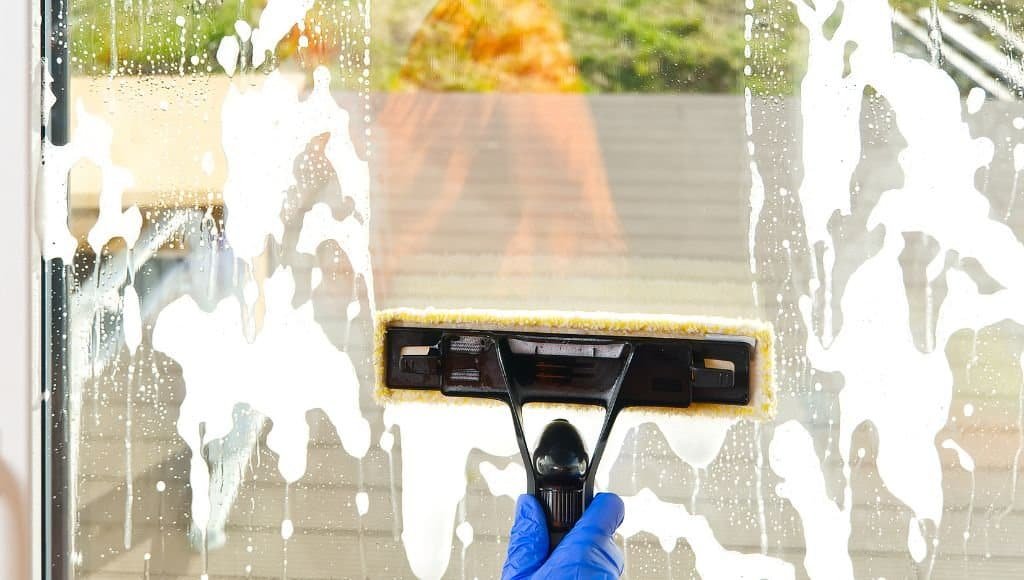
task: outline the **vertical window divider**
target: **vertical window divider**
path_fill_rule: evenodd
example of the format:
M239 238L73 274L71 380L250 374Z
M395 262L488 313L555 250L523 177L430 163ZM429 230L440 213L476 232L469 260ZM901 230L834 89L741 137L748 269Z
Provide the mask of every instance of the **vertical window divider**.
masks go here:
M41 343L40 369L41 373L41 496L41 569L44 580L69 580L72 576L74 558L72 542L74 511L69 460L72 448L69 407L69 338L68 283L71 265L58 258L47 259L43 256L41 267L40 299ZM69 138L69 43L68 0L41 0L41 56L52 77L50 87L56 100L49 114L49 123L42 125L41 139L55 146L67 145ZM42 92L46 90L46 76L41 74ZM46 163L44 147L42 163Z

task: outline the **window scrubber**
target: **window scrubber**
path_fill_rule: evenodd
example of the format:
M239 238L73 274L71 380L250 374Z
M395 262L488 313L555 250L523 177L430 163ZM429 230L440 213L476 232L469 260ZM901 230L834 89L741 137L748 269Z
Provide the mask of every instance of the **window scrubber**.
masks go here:
M375 335L376 399L380 402L449 402L455 396L487 404L507 404L511 411L516 437L527 475L527 491L537 497L546 510L552 547L575 523L592 498L598 464L617 414L626 407L648 412L771 420L775 416L776 400L773 377L773 331L769 323L725 318L544 311L509 311L466 309L394 309L377 311ZM554 420L545 427L532 453L526 441L523 426L524 404L596 405L606 412L594 449L589 454L577 430L565 419Z

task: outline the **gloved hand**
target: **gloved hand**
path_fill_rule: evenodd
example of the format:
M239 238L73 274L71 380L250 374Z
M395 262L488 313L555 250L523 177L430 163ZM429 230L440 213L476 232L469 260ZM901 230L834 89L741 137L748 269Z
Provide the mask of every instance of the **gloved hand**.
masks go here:
M515 520L511 530L507 557L502 573L502 580L543 579L617 579L623 572L624 556L612 537L624 518L624 504L616 494L602 492L595 497L580 519L548 557L549 539L545 514L539 501L531 495L525 494L518 497Z

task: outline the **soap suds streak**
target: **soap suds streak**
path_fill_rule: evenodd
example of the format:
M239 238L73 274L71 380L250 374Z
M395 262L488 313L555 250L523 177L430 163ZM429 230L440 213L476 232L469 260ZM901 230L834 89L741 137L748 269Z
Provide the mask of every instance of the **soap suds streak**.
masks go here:
M498 468L488 461L482 461L479 467L480 472L487 484L489 492L496 497L504 496L514 500L526 491L526 475L525 468L519 463L511 462L503 469Z
M69 229L68 183L71 169L79 162L86 161L96 166L102 174L99 196L99 216L87 235L87 241L98 256L107 242L117 237L123 238L129 249L134 246L140 235L142 220L138 207L133 205L122 212L123 194L133 183L132 173L112 160L113 128L102 118L89 112L81 101L76 104L76 125L69 143L58 147L47 141L42 145L43 166L39 182L38 200L36 204L37 224L43 257L47 259L60 258L67 265L71 264L78 244Z
M492 455L509 456L518 452L510 411L502 405L485 406L398 403L388 405L384 412L384 423L389 430L398 425L402 456L402 515L403 529L401 537L411 569L418 578L435 579L443 576L448 566L452 545L456 511L466 492L466 464L469 453L475 448Z
M259 26L251 31L252 53L253 68L259 68L266 60L266 53L274 51L280 40L295 26L302 30L306 13L314 6L314 0L271 0L267 4L260 16Z
M367 514L369 510L369 498L367 493L362 491L356 493L355 500L358 516L363 516Z
M388 463L390 494L392 512L393 516L392 521L392 534L393 538L396 542L400 540L399 523L398 493L396 484L393 448L394 444L394 436L389 430L385 430L380 437L379 445L386 453L388 457Z
M253 277L244 282L243 313L229 300L222 301L211 314L204 314L191 298L181 298L163 310L154 330L153 344L182 365L187 391L179 413L178 430L192 451L191 485L193 525L205 534L211 513L208 470L203 459L203 446L230 433L234 406L245 403L275 424L267 436L267 446L279 455L278 468L287 483L295 482L306 471L306 448L309 436L305 411L322 408L337 430L347 453L362 458L369 445L369 426L359 410L359 381L348 354L337 350L314 319L312 303L292 306L295 285L292 272L283 268L261 283ZM223 193L226 218L225 239L235 255L247 263L250 276L269 234L281 243L284 227L281 215L288 190L295 185L294 162L317 135L329 134L324 153L342 187L342 195L352 200L357 212L344 221L345 230L329 229L332 221L304 221L299 237L313 254L319 242L334 238L352 263L355 279L363 279L371 311L374 303L368 248L369 213L367 164L357 156L349 135L348 114L330 95L330 72L323 66L313 72L313 91L300 100L298 81L274 70L247 89L243 83L232 83L222 105L222 139L228 174ZM230 76L239 62L245 71L244 53L239 42L253 41L253 65L257 67L296 23L301 25L311 1L271 0L261 14L259 29L251 30L243 20L234 23L238 37L223 36L217 52L218 61ZM264 314L258 333L253 314L261 297ZM293 530L288 517L282 524L282 536L290 536ZM368 509L368 499L357 497L357 509Z
M475 448L492 455L518 457L510 411L502 404L487 405L392 402L385 408L384 421L388 430L399 427L402 446L402 540L413 572L419 578L439 578L445 573L452 547L455 515L466 492L466 464L471 451ZM658 426L674 453L697 470L707 468L717 456L730 429L738 420L731 418L653 416L647 413L624 410L617 418L597 473L596 486L598 490L607 489L610 470L621 452L629 431L647 423ZM593 448L605 413L597 408L554 408L547 406L528 406L524 410L524 431L531 447L547 422L556 418L566 418L576 426L589 450ZM520 463L513 461L502 471L489 462L481 462L480 469L492 494L513 497L525 491L525 471ZM647 530L657 529L660 524L654 510L633 518L633 524ZM435 449L445 449L445 454L434 453Z
M820 465L811 436L798 422L790 421L777 428L769 448L769 461L772 469L781 480L776 489L776 493L790 502L799 515L803 526L806 551L804 565L809 578L853 579L853 565L847 550L850 533L850 502L846 503L844 509L837 506L828 495Z
M129 550L132 544L133 526L134 476L132 462L133 391L136 387L135 383L137 362L135 356L142 339L142 322L139 298L131 281L132 277L129 270L129 283L124 287L121 311L123 336L130 358L127 379L125 385L126 402L125 407L125 433L124 437L125 457L125 519L123 543L125 550Z
M951 439L945 439L942 443L943 448L952 450L956 453L958 462L963 469L970 473L971 483L971 489L966 513L967 515L963 535L963 546L964 556L966 557L968 553L968 542L972 535L971 531L973 522L973 516L976 488L975 462L968 452L957 443ZM1011 496L1011 505L1014 500Z
M234 36L224 36L219 43L215 56L217 61L229 77L234 76L239 61L240 47L238 39Z
M775 580L796 578L794 567L789 562L759 554L745 554L723 548L716 538L706 518L702 516L691 515L683 505L662 501L651 489L643 488L635 495L622 498L625 505L625 519L617 532L627 539L643 531L650 532L658 538L661 548L670 555L675 549L679 539L685 540L693 551L696 562L696 570L703 580Z
M470 522L463 520L456 528L456 535L460 541L461 547L460 555L461 555L461 566L462 578L466 577L465 571L466 567L466 553L469 547L474 542L474 529Z
M227 224L225 234L236 255L250 263L263 252L268 234L280 244L284 231L281 211L288 191L295 183L293 166L313 138L326 133L330 136L323 153L340 181L343 196L353 200L357 225L345 225L320 234L302 232L306 240L324 240L334 235L347 236L337 240L345 252L358 261L367 251L366 246L356 247L366 236L353 234L353 229L369 227L369 177L367 163L358 157L349 134L349 114L334 101L330 91L331 75L326 67L318 67L314 72L314 88L305 99L300 99L296 82L276 70L266 76L261 85L243 92L231 84L222 108L222 132L228 175L223 194ZM369 267L356 270L371 286L372 280ZM329 226L318 212L311 224Z
M355 217L351 215L339 221L332 217L330 208L325 203L318 203L304 216L302 229L296 246L296 251L315 255L317 247L326 240L335 240L347 255L357 279L362 279L367 288L373 288L372 272L369 248L369 228ZM356 318L361 310L360 304L357 300L349 303L346 309L346 315L349 322ZM371 311L375 309L372 291L369 295ZM368 207L362 204L361 211L368 211ZM361 200L368 198L364 193L359 196ZM327 152L329 159L332 152Z
M137 294L130 285L118 296L126 276L110 275L101 280L99 273L103 247L113 238L122 238L127 248L125 261L129 282L133 275L130 256L141 232L141 214L134 204L122 212L123 194L133 183L132 173L112 159L113 129L101 116L91 113L80 100L76 105L76 124L67 145L58 146L47 140L41 144L40 154L42 163L36 184L35 223L41 256L46 260L60 259L65 267L72 264L78 244L69 227L69 179L72 168L83 162L94 165L101 173L97 220L86 236L97 257L92 284L87 283L69 296L69 312L80 313L71 317L67 340L74 348L68 350L71 383L67 397L68 434L67 467L70 473L78 473L81 429L82 390L87 379L95 380L119 349L99 331L100 317L107 313L122 311L125 344L133 358L141 339L141 317ZM124 444L126 487L123 546L132 544L132 513L134 497L132 464L131 395L134 381L135 361L129 363ZM44 61L45 83L43 91L44 122L48 123L50 110L56 102L51 85L53 80ZM73 530L68 551L75 558L81 557L76 548L77 522L74 513L67 524ZM70 497L77 497L77 478L70 478L68 485ZM89 286L93 291L83 295L82 289Z
M1013 511L1016 501L1020 466L1022 454L1024 454L1024 385L1018 391L1016 426L1017 428L1017 448L1014 454L1010 474L1010 495L1008 503L1005 509L1001 512L1000 517L1004 517ZM1024 369L1024 352L1021 355L1021 365Z
M242 402L273 421L273 428L267 436L267 447L279 455L278 468L285 482L295 482L305 473L309 430L305 415L308 410L321 408L336 428L345 451L354 457L363 457L369 447L370 429L359 408L359 381L348 354L335 348L315 319L310 301L293 308L294 282L291 271L282 268L264 283L266 311L262 330L251 344L245 338L243 321L236 304L230 299L222 300L210 314L204 313L191 297L182 297L165 307L157 319L153 333L153 346L180 363L187 388L178 419L178 431L191 450L192 515L198 528L205 529L210 510L209 495L209 472L201 452L207 442L227 436L233 427L232 410Z
M992 159L993 145L988 139L974 139L962 119L963 108L957 86L945 73L926 62L894 52L890 31L893 12L883 0L844 2L841 22L831 40L825 37L823 25L836 9L836 1L794 2L800 19L810 34L808 69L801 86L804 176L800 196L808 245L822 252L825 305L819 310L806 295L800 304L808 330L815 327L812 312L822 312L822 326L827 328L834 243L826 225L835 212L850 216L850 177L860 156L860 113L865 87L871 86L890 105L897 127L908 146L898 156L904 179L901 188L883 192L868 218L867 229L885 226L882 250L868 259L851 275L841 300L845 324L832 341L828 331L821 341L809 332L806 357L817 370L841 372L845 383L840 395L840 450L847 479L842 512L797 508L802 517L808 549L808 572L811 578L836 576L812 563L832 561L846 549L851 498L849 465L852 433L862 422L873 422L879 436L878 471L887 489L914 512L909 522L908 550L918 562L925 558L930 544L922 534L923 521L940 526L943 508L942 473L934 438L946 423L952 395L952 379L944 348L951 334L961 328L980 328L1005 318L1024 319L1019 307L1024 291L1024 249L1005 224L989 219L989 202L974 187L975 171ZM936 318L934 347L924 354L914 347L899 260L903 232L925 232L938 242L942 256L950 251L976 259L1005 290L982 296L967 275L955 268L944 273L949 290ZM968 112L980 109L983 95L975 90L968 102ZM809 482L815 477L789 469L787 480ZM848 42L856 44L845 75L843 53ZM796 436L779 429L788 438L772 445L795 445ZM803 468L820 471L809 459ZM834 545L822 544L829 537Z

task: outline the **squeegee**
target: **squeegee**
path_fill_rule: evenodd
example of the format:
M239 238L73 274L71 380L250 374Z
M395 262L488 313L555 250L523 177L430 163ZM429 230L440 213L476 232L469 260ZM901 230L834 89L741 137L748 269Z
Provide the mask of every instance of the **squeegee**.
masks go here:
M510 408L517 441L526 471L527 492L536 496L545 510L552 547L574 526L593 497L597 468L618 412L628 408L655 413L771 419L775 411L772 328L768 323L724 318L571 313L549 311L427 310L396 309L379 311L376 316L376 397L379 402L404 401L442 402L455 399L504 404ZM605 416L593 450L588 451L577 429L566 419L556 419L545 427L531 451L523 427L523 407L528 404L589 405L604 408Z

